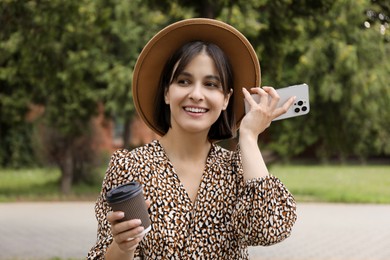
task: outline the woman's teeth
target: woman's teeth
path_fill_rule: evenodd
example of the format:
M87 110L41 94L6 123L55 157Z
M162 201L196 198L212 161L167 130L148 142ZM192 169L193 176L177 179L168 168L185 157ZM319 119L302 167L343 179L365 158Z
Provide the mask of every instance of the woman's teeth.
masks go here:
M205 113L207 110L203 108L196 108L190 107L186 107L185 110L189 112L196 113Z

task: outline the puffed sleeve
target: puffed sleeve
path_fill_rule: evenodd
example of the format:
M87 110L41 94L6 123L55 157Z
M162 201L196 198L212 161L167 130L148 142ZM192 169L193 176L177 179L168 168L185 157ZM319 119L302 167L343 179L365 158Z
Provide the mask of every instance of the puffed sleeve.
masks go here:
M98 223L96 244L91 249L88 254L87 259L104 259L106 251L112 242L113 238L111 232L111 226L106 217L108 212L111 210L106 200L106 193L113 188L133 179L131 167L134 163L134 159L132 157L130 152L124 149L125 150L119 150L113 153L110 160L109 165L104 178L100 194L97 199L95 206L95 215ZM139 248L137 248L135 256L139 256Z
M238 200L232 218L233 225L236 230L236 234L238 239L243 246L254 246L261 245L266 246L278 243L290 236L294 224L297 218L296 211L296 206L295 199L282 182L276 176L269 176L248 180L244 182L240 152L238 148L233 157L234 163L239 177L238 182Z

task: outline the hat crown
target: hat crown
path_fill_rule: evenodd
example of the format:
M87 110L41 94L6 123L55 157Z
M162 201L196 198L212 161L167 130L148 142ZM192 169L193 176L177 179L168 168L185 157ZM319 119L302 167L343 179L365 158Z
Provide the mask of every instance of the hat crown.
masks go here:
M193 18L180 21L172 24L159 31L145 46L139 56L134 69L133 80L133 98L137 112L147 125L155 132L160 135L164 135L154 121L155 98L159 84L160 77L166 62L174 52L185 44L192 41L201 41L213 43L223 50L229 59L233 69L234 78L234 89L233 93L236 97L234 107L237 129L244 114L244 103L241 89L246 88L259 87L261 80L260 65L256 53L247 38L236 29L230 25L214 19L200 18Z

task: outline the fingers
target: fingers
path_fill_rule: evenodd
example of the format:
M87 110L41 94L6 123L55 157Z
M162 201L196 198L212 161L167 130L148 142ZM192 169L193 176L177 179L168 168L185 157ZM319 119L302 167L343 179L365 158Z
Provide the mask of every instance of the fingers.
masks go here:
M137 235L143 231L143 228L141 225L142 224L140 219L133 219L129 220L121 222L116 222L111 225L111 231L114 236L116 236L122 234L128 235L131 237L133 237ZM142 230L139 229L141 229L142 227Z
M251 97L250 93L247 89L243 89L244 96L246 101L250 106L250 110L255 110L259 109L263 111L264 115L270 119L271 121L277 117L287 112L294 102L296 97L289 98L282 106L279 105L280 97L277 91L272 87L265 86L261 88L258 87L249 89L251 92L258 95L260 100L257 102Z
M143 235L142 237L138 237L131 240L130 240L118 245L123 251L130 251L135 250L143 238Z
M244 88L243 91L245 98L246 102L247 101L251 108L256 106L259 105L267 107L269 107L270 110L274 110L277 106L280 99L279 95L278 94L274 88L270 87L262 87L264 88L254 87L256 88L251 88L251 92L258 95L260 99L256 102L251 95L248 90Z
M116 222L117 222L123 218L125 217L124 212L118 211L114 212L109 212L107 215L107 220L112 224Z
M120 221L124 216L123 212L118 211L116 212L109 212L107 215L107 219L111 224L111 232L113 236L115 242L122 251L130 251L135 249L144 236L144 228L140 219L134 219L126 221L120 222Z
M115 242L122 251L130 251L135 250L144 237L145 234L142 232L138 234L130 234L130 231L129 234L124 233L113 237ZM142 230L144 229L141 226Z
M274 118L275 118L281 115L286 113L288 110L294 103L296 99L296 97L294 96L292 97L291 97L280 107L275 110L274 114Z
M269 95L265 90L265 89L257 87L253 88L251 88L251 92L254 94L260 95L258 96L260 97L259 104L264 104L268 105L269 101ZM255 104L257 104L256 102Z
M248 103L250 107L251 107L257 104L254 100L252 96L251 98L251 95L247 89L245 88L241 89L243 90L244 97L245 99Z
M115 211L117 212L109 212L107 215L107 219L111 224L111 231L112 235L121 241L123 240L127 240L129 238L133 238L139 235L143 232L144 228L141 225L142 223L140 219L134 219L126 221L119 221L124 217L124 213L119 211Z
M269 96L270 107L272 110L276 109L277 106L280 99L280 97L276 90L272 87L268 87L267 86L263 87L264 92L266 92Z
M117 243L120 243L134 240L134 239L139 237L143 234L144 230L144 226L141 226L141 222L138 218L133 220L125 221L117 224L112 227L112 233Z

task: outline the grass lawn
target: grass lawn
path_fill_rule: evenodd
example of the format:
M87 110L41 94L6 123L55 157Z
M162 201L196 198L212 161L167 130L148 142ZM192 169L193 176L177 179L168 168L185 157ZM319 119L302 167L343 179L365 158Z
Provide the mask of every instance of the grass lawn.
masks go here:
M345 165L331 166L327 165L305 166L288 166L274 165L270 170L273 175L278 176L292 193L298 201L329 202L358 203L383 203L390 204L390 166L386 165L357 165L349 166Z
M0 202L27 201L56 201L61 200L65 201L78 200L95 200L100 190L101 185L101 181L91 185L85 185L87 184L73 186L71 194L64 196L59 191L60 170L56 168L39 168L37 169L20 169L16 170L10 169L0 169ZM102 180L104 172L104 168L101 171L102 176L99 176L98 179Z
M356 165L350 166L314 165L272 165L270 170L273 175L278 176L292 193L299 202L331 202L354 203L383 203L390 204L390 166L384 165L366 165L362 166ZM101 180L93 185L82 185L74 186L71 194L66 196L61 195L59 191L59 180L60 174L58 169L43 168L45 169L32 169L16 170L0 169L0 202L21 201L39 201L62 200L95 200L100 190L101 184ZM97 179L102 180L105 169L102 169Z

